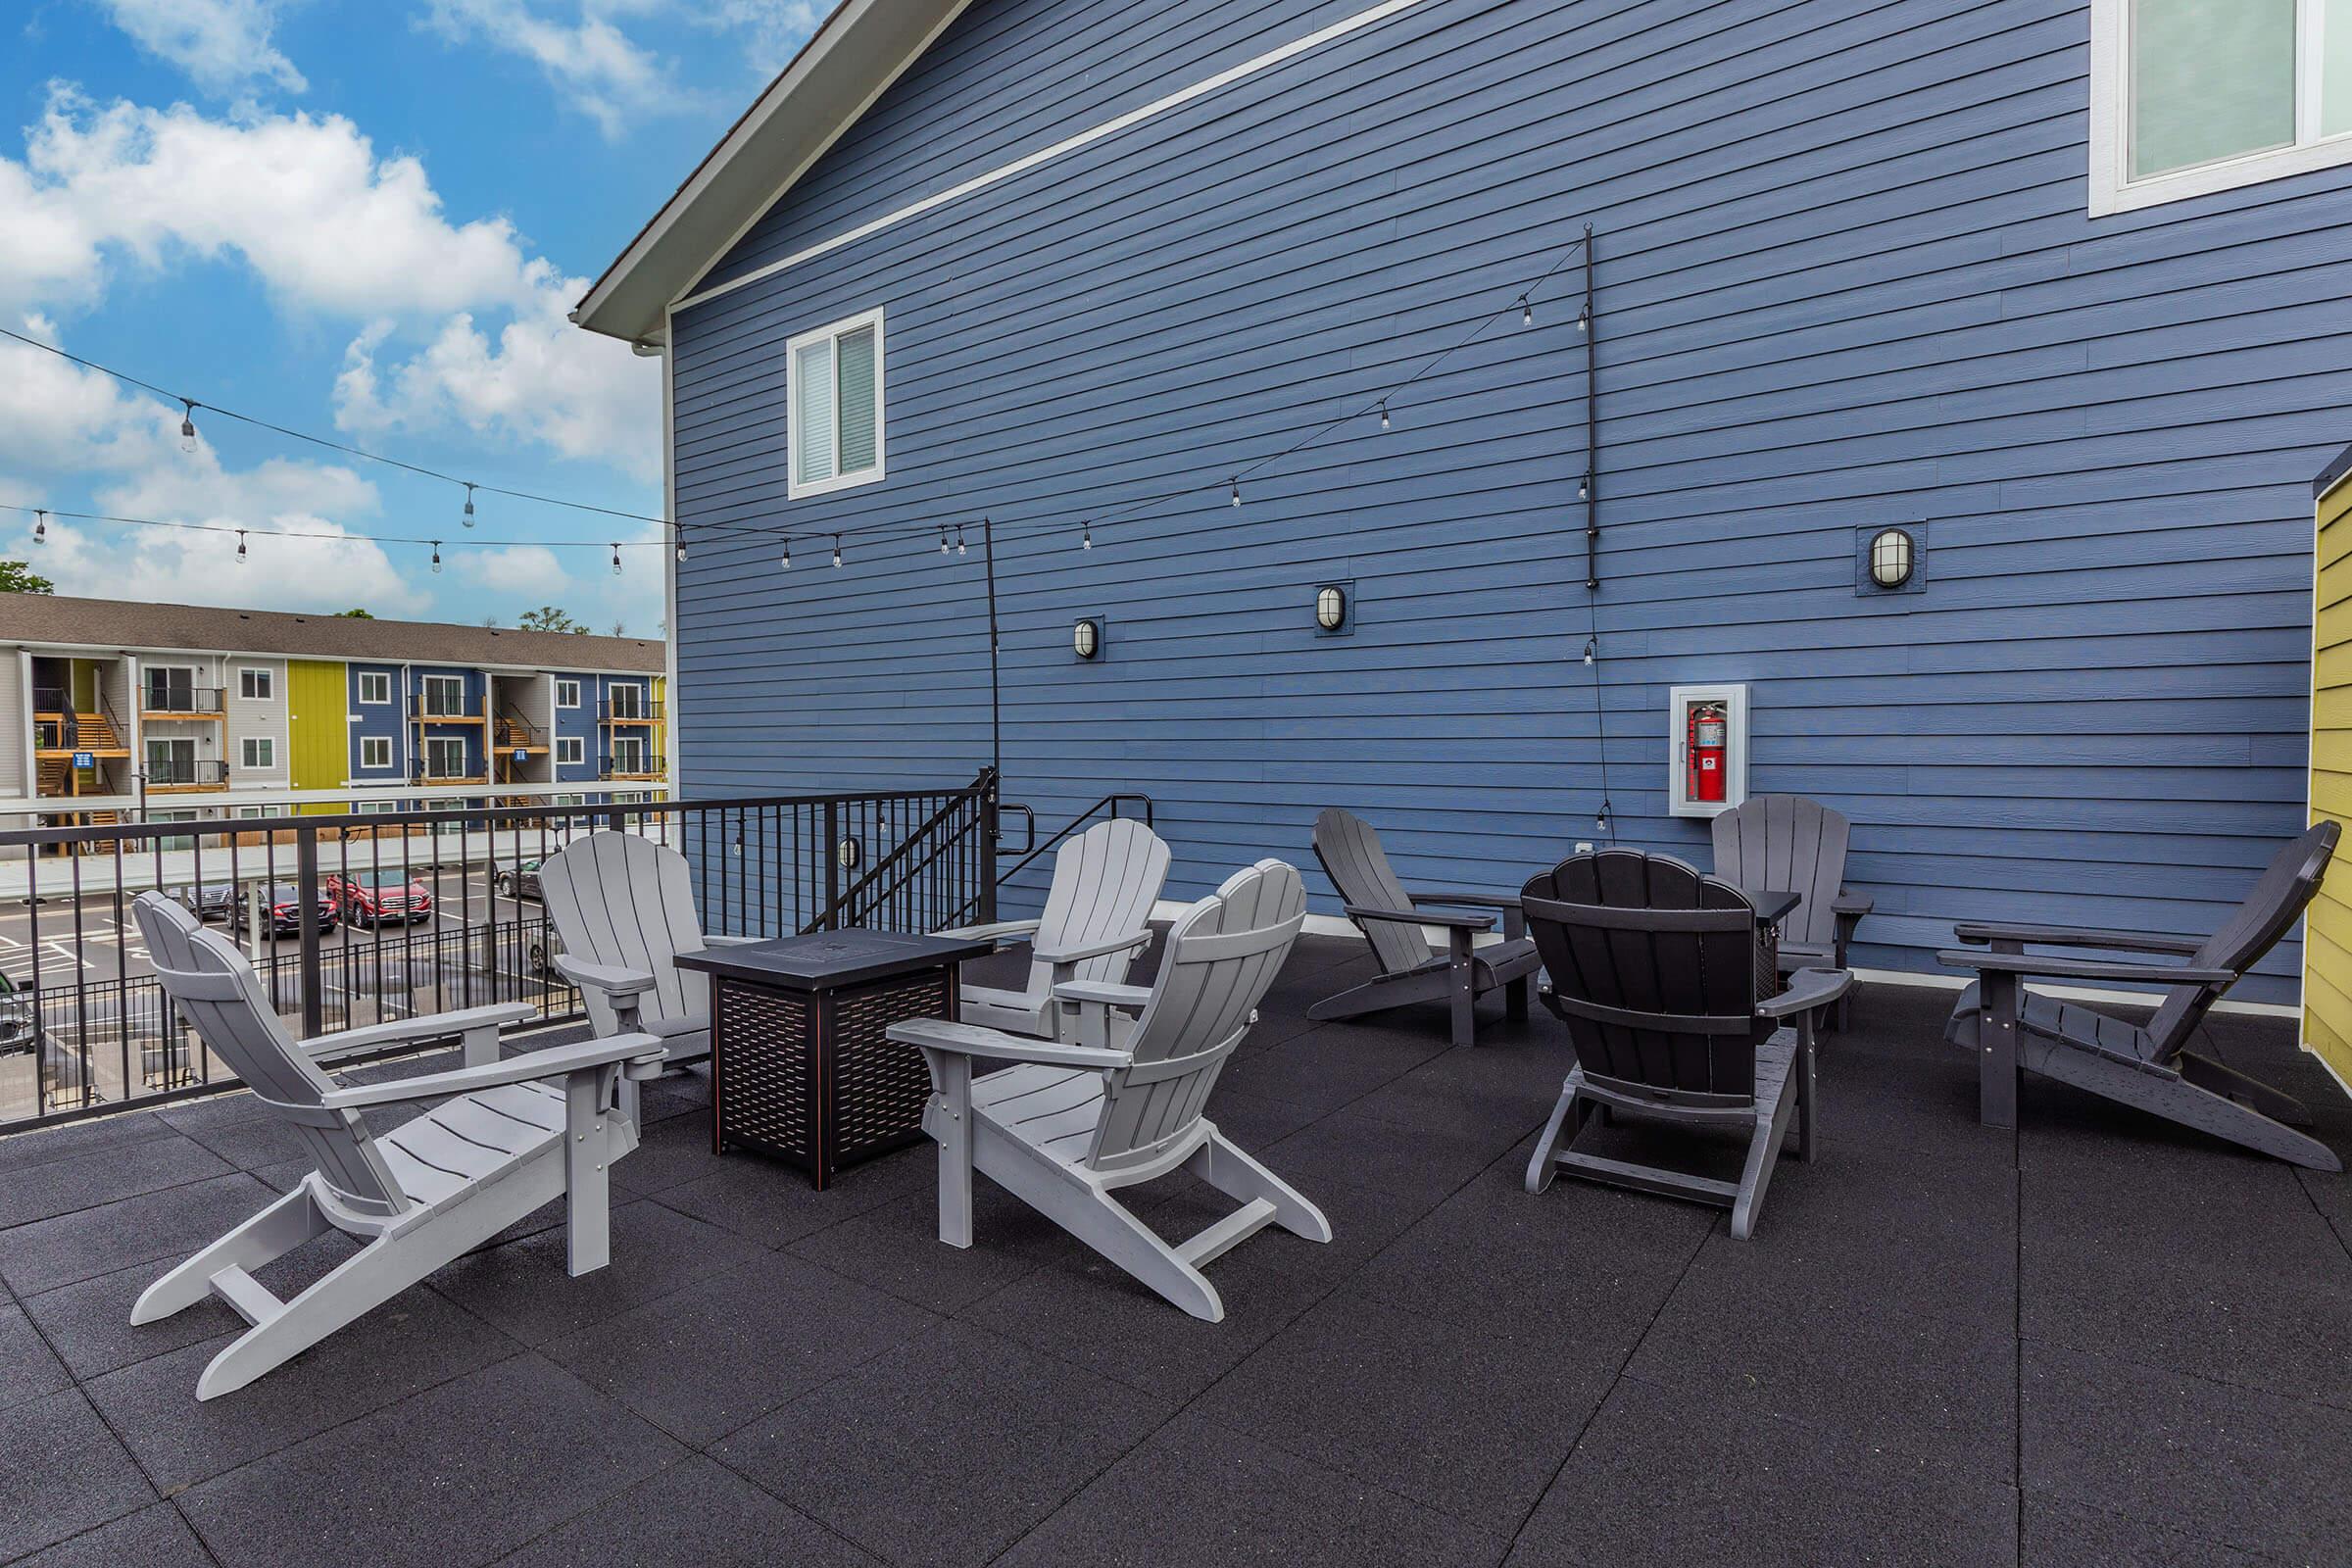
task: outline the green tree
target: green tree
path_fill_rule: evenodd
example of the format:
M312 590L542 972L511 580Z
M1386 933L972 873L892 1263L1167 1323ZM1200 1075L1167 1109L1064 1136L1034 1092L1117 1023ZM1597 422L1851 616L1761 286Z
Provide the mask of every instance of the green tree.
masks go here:
M355 607L338 612L335 618L351 618L371 620L375 618L371 612L362 608Z
M550 605L526 611L517 618L517 628L525 630L584 634L588 628L563 609Z
M0 562L0 592L57 592L57 584L33 570L33 562Z

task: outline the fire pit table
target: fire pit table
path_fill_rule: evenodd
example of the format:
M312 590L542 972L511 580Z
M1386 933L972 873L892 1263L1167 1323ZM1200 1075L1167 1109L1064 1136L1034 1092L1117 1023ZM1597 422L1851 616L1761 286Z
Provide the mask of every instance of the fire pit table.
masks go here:
M889 1025L910 1018L957 1018L958 964L993 952L992 943L851 928L712 949L677 957L677 965L712 976L713 1149L722 1154L735 1145L770 1154L806 1170L820 1191L841 1167L918 1142L931 1083L921 1054L886 1038Z

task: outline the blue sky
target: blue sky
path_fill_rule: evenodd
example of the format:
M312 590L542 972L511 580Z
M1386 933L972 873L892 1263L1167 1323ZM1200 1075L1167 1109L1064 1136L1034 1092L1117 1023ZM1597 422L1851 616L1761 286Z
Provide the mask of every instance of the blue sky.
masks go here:
M10 113L0 157L0 323L187 396L475 479L651 514L660 513L658 363L566 325L563 315L822 17L817 0L35 0L0 25L0 89ZM182 451L178 407L0 339L0 503L251 529L245 567L231 536L57 520L35 546L30 517L0 511L0 554L29 560L68 593L480 621L555 602L603 630L656 633L662 613L660 549L632 543L616 578L605 540L651 541L656 529L484 496L471 535L459 525L463 491L199 414L199 451ZM444 571L429 571L427 547L368 543L382 534L444 536Z

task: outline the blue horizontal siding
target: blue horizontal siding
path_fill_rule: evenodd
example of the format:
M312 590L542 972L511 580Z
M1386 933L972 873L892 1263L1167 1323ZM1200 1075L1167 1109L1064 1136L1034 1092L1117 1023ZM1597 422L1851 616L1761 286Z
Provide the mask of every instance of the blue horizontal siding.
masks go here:
M1856 820L1851 880L1877 895L1859 961L1923 969L1957 918L2011 916L2208 930L2301 815L2308 680L2309 476L2343 444L2352 390L2352 260L2341 244L2342 171L2102 220L2085 218L2087 14L2081 0L1437 1L1000 185L676 314L673 349L677 507L695 547L679 569L677 745L689 793L959 784L989 754L979 514L998 517L1007 792L1053 824L1112 788L1151 793L1188 894L1263 854L1304 862L1314 810L1347 803L1377 818L1413 876L1510 887L1592 833L1604 757L1583 642L1597 619L1607 781L1621 841L1704 858L1704 824L1665 816L1666 687L1745 679L1754 710L1752 788L1815 794ZM730 279L1358 10L1360 0L978 0L714 270ZM1250 477L1239 512L1210 491L1076 540L1076 515L1244 467L1403 378L1552 263L1586 220L1599 226L1602 593L1589 606L1576 501L1586 402L1573 269L1394 401L1394 428L1348 428ZM888 479L794 503L784 485L785 340L874 305L887 308ZM1926 522L1924 592L1856 597L1855 529ZM1330 578L1357 584L1354 635L1314 637L1307 601ZM855 531L966 522L967 555ZM1108 657L1083 667L1066 651L1070 620L1105 616ZM2283 997L2298 962L2289 944L2248 993ZM776 538L694 525L790 531L796 565L778 571Z

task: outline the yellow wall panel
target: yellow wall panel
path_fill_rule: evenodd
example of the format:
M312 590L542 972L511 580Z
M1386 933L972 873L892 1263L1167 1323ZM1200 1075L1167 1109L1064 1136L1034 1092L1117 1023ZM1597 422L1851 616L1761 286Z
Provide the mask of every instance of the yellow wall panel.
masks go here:
M2315 520L2314 619L2310 806L2312 821L2352 819L2352 474L2319 497ZM2305 1044L2328 1062L2339 1080L2352 1084L2352 850L2332 861L2321 894L2309 908L2304 946L2303 1031Z
M350 739L346 666L341 662L289 661L288 670L290 783L297 790L340 788L349 778ZM341 805L302 808L305 812L342 810Z

